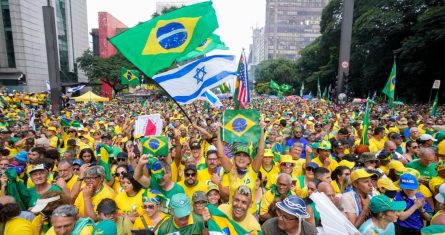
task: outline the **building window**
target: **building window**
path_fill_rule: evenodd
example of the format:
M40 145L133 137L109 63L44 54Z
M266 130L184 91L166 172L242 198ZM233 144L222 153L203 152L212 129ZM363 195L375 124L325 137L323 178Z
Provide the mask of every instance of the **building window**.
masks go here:
M15 59L14 47L12 30L10 14L9 5L9 0L2 0L0 1L3 20L4 29L5 35L5 40L6 48L8 63L8 67L13 68L17 67L16 66Z

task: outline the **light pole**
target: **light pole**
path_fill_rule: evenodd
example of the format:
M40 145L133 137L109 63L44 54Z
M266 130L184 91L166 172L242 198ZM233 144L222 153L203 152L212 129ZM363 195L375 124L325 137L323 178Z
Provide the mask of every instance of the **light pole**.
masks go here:
M353 10L354 4L354 0L343 0L343 13L341 29L340 51L339 58L338 70L336 92L336 98L339 94L344 92L344 85L345 87L344 80L345 76L349 76L350 57L350 53L352 32Z

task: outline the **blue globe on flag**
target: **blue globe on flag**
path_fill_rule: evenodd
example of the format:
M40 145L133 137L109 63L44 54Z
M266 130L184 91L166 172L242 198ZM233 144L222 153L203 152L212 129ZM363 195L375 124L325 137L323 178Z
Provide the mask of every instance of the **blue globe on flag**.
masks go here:
M247 125L246 120L242 118L236 118L232 123L232 129L237 132L242 132L246 129Z
M187 33L186 29L183 24L176 22L172 22L162 27L158 28L156 35L158 41L161 47L165 49L170 49L179 47L185 43L187 39Z
M156 139L152 139L150 140L149 141L148 146L153 150L157 150L159 148L160 144L160 142Z

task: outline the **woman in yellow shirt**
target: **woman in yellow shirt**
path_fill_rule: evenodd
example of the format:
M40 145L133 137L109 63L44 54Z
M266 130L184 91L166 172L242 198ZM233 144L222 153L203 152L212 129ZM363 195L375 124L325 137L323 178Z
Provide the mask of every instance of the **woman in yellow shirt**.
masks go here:
M153 190L145 190L141 201L143 205L144 213L136 219L133 226L133 230L142 230L147 229L152 231L156 226L158 226L170 216L160 211L160 206L161 200L163 196L159 191L151 189Z
M125 174L124 172L120 178L120 183L124 191L120 193L116 196L115 201L118 206L118 215L125 217L129 219L134 223L137 217L143 213L142 206L142 195L144 190L142 190L142 185L135 180L131 174Z

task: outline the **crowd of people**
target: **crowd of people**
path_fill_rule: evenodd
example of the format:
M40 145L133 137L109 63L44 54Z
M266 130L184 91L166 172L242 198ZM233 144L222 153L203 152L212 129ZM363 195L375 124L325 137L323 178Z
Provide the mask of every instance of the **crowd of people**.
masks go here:
M259 111L261 115L259 122L261 133L258 143L228 143L220 137L223 130L221 119L224 110L234 108L232 99L223 100L223 108L213 108L200 101L184 106L185 114L171 101L153 97L144 102L124 102L118 99L105 103L79 103L66 106L58 116L51 113L51 103L45 93L0 93L0 234L83 234L209 234L210 221L217 210L249 233L300 235L316 234L323 229L323 215L311 196L315 192L323 193L334 207L363 235L391 234L445 234L445 115L430 116L430 105L400 105L392 109L383 103L373 105L369 114L370 123L367 138L363 122L366 103L352 102L339 105L334 102L318 99L307 100L296 97L291 100L255 96L249 107ZM134 125L137 115L160 114L163 120L162 135L169 137L168 154L161 156L144 155L140 135L134 135ZM62 119L72 121L70 126L60 124ZM439 107L438 113L445 113L443 107Z

